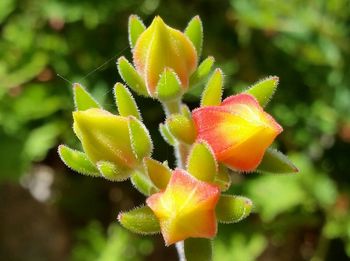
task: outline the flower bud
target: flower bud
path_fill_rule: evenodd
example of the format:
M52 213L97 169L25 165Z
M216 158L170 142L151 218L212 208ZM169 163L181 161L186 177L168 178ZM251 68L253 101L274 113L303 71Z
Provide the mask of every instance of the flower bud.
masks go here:
M73 112L74 124L74 130L81 142L84 150L87 156L91 162L97 165L100 162L108 162L113 164L117 167L119 172L131 170L140 164L142 164L142 161L134 151L135 145L131 135L135 121L139 126L143 124L134 117L126 117L114 115L102 109L90 109L83 111L77 111ZM144 148L146 143L147 146L152 146L149 139L148 133L144 134L140 133L136 142L136 145L143 148L143 151L147 152L145 156L150 156L151 148ZM144 128L137 129L144 132L148 131ZM138 144L142 142L142 146Z
M185 34L166 25L160 17L155 17L152 23L138 38L133 51L133 58L136 69L145 81L149 93L154 96L160 76L166 68L172 69L176 74L180 81L182 88L187 89L190 75L194 72L197 66L197 53L193 44Z
M277 135L282 132L282 128L270 115L265 112L254 97L248 94L238 94L240 95L231 96L226 99L218 106L201 107L193 111L193 119L198 133L197 140L204 140L211 146L218 161L235 170L248 171L252 171L258 166L262 159L266 150L271 144Z
M219 199L220 191L218 187L208 183L198 180L185 171L177 168L173 173L170 179L169 183L164 192L154 194L147 199L146 203L153 211L159 220L162 234L167 246L190 237L211 238L215 236L217 231L217 223L215 213L215 207Z

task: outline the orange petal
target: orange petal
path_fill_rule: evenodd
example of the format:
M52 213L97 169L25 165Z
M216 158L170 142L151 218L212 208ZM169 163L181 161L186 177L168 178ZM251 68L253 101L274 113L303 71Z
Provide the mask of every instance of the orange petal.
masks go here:
M212 148L218 160L224 163L234 169L245 171L250 171L255 169L261 161L265 151L271 144L277 135L282 131L282 127L268 114L266 114L253 96L246 94L241 94L229 97L223 101L220 106L210 106L197 109L193 111L193 118L198 133L197 140L205 140Z
M215 212L215 207L220 195L220 191L218 187L214 185L205 182L199 181L183 170L178 169L173 172L169 183L165 191L154 194L147 199L147 204L153 211L158 218L160 222L162 234L167 246L190 237L212 238L216 235L217 227Z

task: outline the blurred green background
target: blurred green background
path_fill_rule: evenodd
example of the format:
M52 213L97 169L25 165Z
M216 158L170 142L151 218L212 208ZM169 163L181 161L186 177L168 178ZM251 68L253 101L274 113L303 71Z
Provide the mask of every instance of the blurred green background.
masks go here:
M261 174L235 175L230 193L246 195L255 202L255 213L238 224L220 226L218 236L215 240L215 261L284 260L349 260L350 254L350 7L349 0L291 0L287 1L259 0L254 1L238 0L173 1L169 0L0 0L0 260L66 260L81 261L100 260L178 260L174 247L165 248L161 236L145 237L131 234L117 224L116 218L119 210L127 210L145 201L128 182L116 183L81 176L67 169L58 158L57 147L61 142L79 149L78 139L73 135L71 112L73 108L71 84L66 81L83 83L108 110L115 111L111 90L115 82L120 81L115 63L118 56L131 57L127 37L127 19L130 14L138 14L148 26L154 15L160 14L170 26L183 29L192 16L200 14L204 25L204 57L211 55L216 56L216 65L225 71L225 95L238 92L265 76L276 75L280 77L279 89L267 110L285 127L276 145L283 151L288 153L300 170L298 175L266 175ZM155 144L155 159L173 161L172 150L160 138L156 127L164 118L160 105L149 99L137 98ZM191 107L197 106L198 96L186 97ZM67 81L63 80L56 74L62 75Z

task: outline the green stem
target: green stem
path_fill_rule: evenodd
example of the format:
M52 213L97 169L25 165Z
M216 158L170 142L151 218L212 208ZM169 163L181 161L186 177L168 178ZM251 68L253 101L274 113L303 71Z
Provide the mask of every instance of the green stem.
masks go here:
M311 261L324 261L326 258L329 247L329 240L325 235L324 229L322 229L320 237L318 242L317 247L313 256L311 259Z
M189 151L189 146L180 142L178 142L174 147L174 151L176 159L176 164L178 168L182 168L183 169L185 167L186 161ZM169 102L163 103L163 107L167 118L172 114L181 113L181 101L177 100ZM181 241L176 243L176 248L178 253L179 259L179 261L186 261L186 259L184 249L184 241Z
M174 101L165 102L164 101L163 106L166 116L167 117L168 117L172 114L180 113L181 111L181 101L179 100L172 100Z

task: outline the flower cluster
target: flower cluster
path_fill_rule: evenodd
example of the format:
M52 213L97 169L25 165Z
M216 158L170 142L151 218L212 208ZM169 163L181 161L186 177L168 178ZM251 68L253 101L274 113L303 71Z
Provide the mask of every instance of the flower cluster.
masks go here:
M223 194L231 185L231 173L256 171L282 173L297 172L296 167L281 153L269 147L282 131L282 127L263 109L277 88L278 77L269 77L248 88L245 92L228 97L222 101L223 74L220 69L211 70L215 59L208 57L198 64L201 54L203 34L202 24L198 15L191 20L184 32L174 29L165 24L160 17L156 17L147 29L137 16L132 15L129 20L129 37L133 58L133 65L124 57L120 57L117 64L119 73L126 84L136 94L157 99L165 109L166 119L159 127L160 133L167 142L173 146L178 160L178 168L171 170L167 165L152 158L153 143L131 92L121 83L117 83L114 88L115 99L119 114L115 115L107 111L79 84L74 84L74 99L76 109L73 113L73 129L82 145L83 152L71 149L64 145L59 146L59 154L67 166L80 173L93 176L100 176L112 181L120 181L130 178L135 188L147 196L146 205L127 212L120 213L118 219L124 227L141 234L149 234L161 232L167 246L185 239L185 245L194 243L187 238L202 238L211 239L217 234L217 222L228 223L237 222L248 216L252 208L252 201L242 196ZM204 86L199 107L191 112L182 101L183 94L192 90L196 86Z

